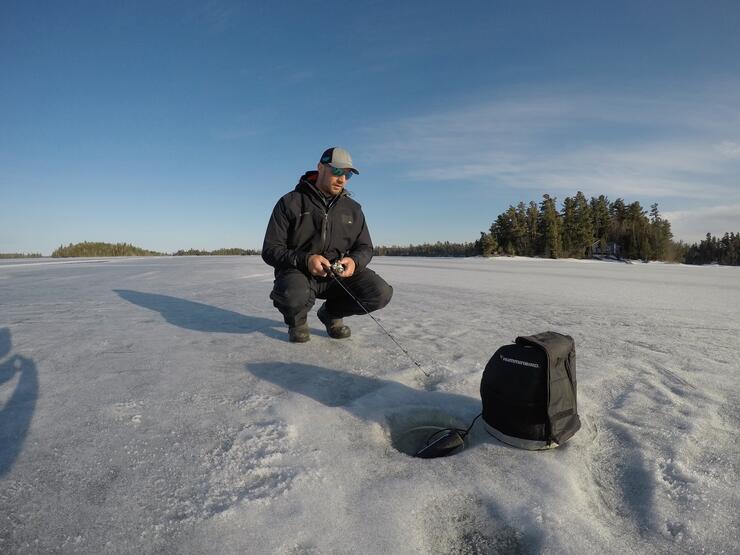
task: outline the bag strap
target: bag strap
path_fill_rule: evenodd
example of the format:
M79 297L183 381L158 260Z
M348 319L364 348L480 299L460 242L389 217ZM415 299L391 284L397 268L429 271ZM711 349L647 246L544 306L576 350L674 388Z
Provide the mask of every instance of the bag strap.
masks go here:
M517 345L538 347L546 352L548 357L548 362L551 364L559 358L566 358L573 346L573 341L571 337L556 332L548 331L529 336L518 336L515 341Z
M530 336L520 336L516 337L515 342L517 345L524 346L531 346L538 347L546 351L547 349L543 343L537 339L537 335L542 335L540 334Z

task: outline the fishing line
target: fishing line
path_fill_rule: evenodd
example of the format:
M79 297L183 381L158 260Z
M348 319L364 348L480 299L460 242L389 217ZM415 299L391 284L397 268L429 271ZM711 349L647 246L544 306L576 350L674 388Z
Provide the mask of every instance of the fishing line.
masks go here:
M365 312L394 342L409 358L425 376L430 377L430 374L425 371L420 364L384 327L363 305L341 282L332 269L329 273L332 277L342 288Z
M464 443L465 439L476 422L482 415L480 412L471 422L467 429L457 428L447 428L436 431L432 435L428 437L423 447L414 453L413 457L424 458L430 458L443 457L451 454L461 447ZM364 306L341 282L339 278L334 274L341 273L338 268L336 271L333 263L329 273L335 281L385 333L409 358L425 376L430 377L430 374L425 371L420 364Z

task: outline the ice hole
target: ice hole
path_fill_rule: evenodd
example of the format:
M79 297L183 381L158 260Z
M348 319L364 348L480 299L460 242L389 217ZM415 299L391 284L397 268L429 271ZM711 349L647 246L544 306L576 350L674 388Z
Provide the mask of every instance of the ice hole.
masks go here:
M426 445L428 439L439 430L451 428L465 429L466 427L460 419L437 409L420 407L391 414L386 417L387 426L390 436L391 447L409 456L413 456Z

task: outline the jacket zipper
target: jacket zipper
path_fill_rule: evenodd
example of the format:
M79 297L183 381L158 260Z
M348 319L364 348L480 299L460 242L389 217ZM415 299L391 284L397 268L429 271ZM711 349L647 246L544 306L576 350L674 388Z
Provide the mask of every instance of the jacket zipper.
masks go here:
M325 252L328 246L327 244L328 228L328 213L331 208L337 203L339 199L342 195L341 194L334 197L332 199L328 204L321 198L319 193L314 189L313 185L309 184L316 197L322 202L324 213L323 217L321 237L322 241L322 251Z
M327 245L326 244L326 240L328 228L328 208L324 213L322 228L322 252L326 252Z
M327 243L328 233L328 213L331 209L339 200L339 196L334 196L328 204L325 204L324 216L323 220L322 229L322 249L325 253L328 247Z

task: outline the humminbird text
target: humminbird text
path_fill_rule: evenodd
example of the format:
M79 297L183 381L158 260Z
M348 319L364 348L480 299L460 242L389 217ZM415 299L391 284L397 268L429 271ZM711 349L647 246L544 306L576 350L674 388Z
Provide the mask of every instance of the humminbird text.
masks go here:
M539 368L539 364L530 362L522 361L505 357L501 355L501 359L504 361L511 363L517 364L530 367Z

